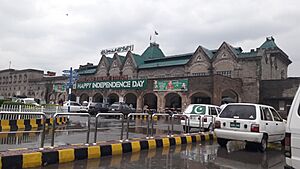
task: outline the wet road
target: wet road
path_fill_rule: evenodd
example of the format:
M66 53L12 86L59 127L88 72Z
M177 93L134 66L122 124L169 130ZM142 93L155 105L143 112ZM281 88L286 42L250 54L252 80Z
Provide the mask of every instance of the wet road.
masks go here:
M168 148L163 148L147 151L143 151L136 153L128 153L120 156L108 157L104 157L99 159L75 161L76 162L70 163L60 164L43 167L43 169L104 169L108 168L115 169L137 169L141 168L146 169L200 169L225 169L229 168L236 169L263 169L267 168L276 169L282 169L285 163L285 159L283 153L279 144L268 148L267 152L261 153L253 149L245 149L245 145L240 142L228 142L227 149L219 147L216 143L203 143L175 146Z
M59 127L56 129L55 136L55 145L61 145L72 144L85 143L87 135L87 118L83 117L71 117L70 119L71 123L67 126ZM9 149L26 148L35 148L40 146L41 135L39 131L31 131L29 132L19 131L16 133L12 132L8 133L4 133L0 134L0 151L4 151ZM97 139L98 143L100 141L119 140L121 133L121 123L119 119L107 119L99 119L98 128ZM136 119L130 121L129 138L146 137L147 135L147 120ZM168 129L167 127L170 123L170 121L164 120L159 120L154 127L154 134L163 135L168 133ZM51 140L52 130L46 130L45 146L50 146ZM95 122L92 117L91 122L90 143L92 143L94 139L94 134ZM179 133L183 132L182 127L179 123L179 121L176 121L174 127L174 133ZM126 122L124 122L124 133L123 137L126 138Z

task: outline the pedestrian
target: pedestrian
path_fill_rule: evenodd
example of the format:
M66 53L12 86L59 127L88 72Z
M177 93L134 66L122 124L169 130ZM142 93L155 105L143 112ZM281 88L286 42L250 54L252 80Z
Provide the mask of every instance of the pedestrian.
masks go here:
M148 111L148 105L146 103L143 108L143 112L146 113L148 113L149 109Z

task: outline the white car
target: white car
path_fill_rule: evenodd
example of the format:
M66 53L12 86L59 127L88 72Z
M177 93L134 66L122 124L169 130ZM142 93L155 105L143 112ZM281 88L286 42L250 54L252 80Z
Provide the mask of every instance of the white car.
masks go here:
M31 104L37 106L41 106L33 99L35 98L19 98L21 99L17 99L16 102L27 104Z
M199 128L199 118L201 115L201 122L204 123L200 125L205 129L209 129L213 123L213 121L212 117L215 118L220 113L220 109L219 107L215 105L201 104L190 104L185 110L182 114L186 115L190 118L190 122L189 129L192 128ZM182 125L184 130L186 130L186 127L185 120L181 120L181 125Z
M255 144L262 153L266 150L268 142L274 142L283 140L285 135L285 122L273 107L265 105L254 104L246 103L231 103L227 104L216 119L215 124L215 132L217 140L220 146L225 147L228 141L233 140L246 141L247 144Z
M283 168L288 169L295 169L300 168L300 118L300 87L299 87L292 104L287 118L287 123L285 141L285 151L286 163L287 165Z
M68 112L68 108L70 104L70 112L87 112L87 109L85 107L78 103L74 101L68 101L64 103L62 109L66 112Z

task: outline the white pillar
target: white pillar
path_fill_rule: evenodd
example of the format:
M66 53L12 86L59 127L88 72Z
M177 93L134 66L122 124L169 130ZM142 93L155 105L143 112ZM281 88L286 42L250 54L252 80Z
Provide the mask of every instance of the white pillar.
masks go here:
M119 97L119 102L124 102L124 97L122 96Z

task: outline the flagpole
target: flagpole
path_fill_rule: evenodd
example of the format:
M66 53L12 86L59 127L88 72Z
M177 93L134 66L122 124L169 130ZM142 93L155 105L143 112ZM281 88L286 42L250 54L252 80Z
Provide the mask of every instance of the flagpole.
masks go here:
M156 43L157 38L156 38L158 35L158 33L155 29L154 34L154 43Z

